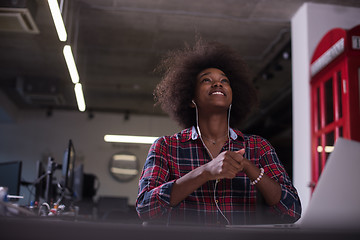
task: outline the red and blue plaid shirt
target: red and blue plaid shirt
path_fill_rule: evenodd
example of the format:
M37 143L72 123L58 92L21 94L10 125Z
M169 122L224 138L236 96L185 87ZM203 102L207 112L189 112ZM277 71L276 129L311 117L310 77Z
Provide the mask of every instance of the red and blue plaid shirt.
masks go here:
M139 182L139 190L136 204L136 208L141 219L145 221L160 220L169 223L184 223L195 222L208 225L219 223L226 223L217 208L215 202L215 197L221 210L231 224L242 224L253 223L255 218L260 215L255 211L259 208L259 194L257 194L256 186L250 185L250 180L243 172L239 172L234 179L222 179L214 192L215 181L209 181L191 194L175 207L170 207L170 197L172 186L176 180L194 169L211 161L210 157L194 127L184 130L172 136L165 136L156 140L150 148ZM287 173L278 158L274 149L267 140L255 135L246 135L237 130L230 129L230 150L235 151L245 148L245 157L251 161L257 166L264 168L265 174L276 181L281 185L282 193L280 202L276 206L262 208L266 212L283 219L294 221L301 216L301 204L296 190L292 184ZM229 150L229 143L226 143L221 151Z

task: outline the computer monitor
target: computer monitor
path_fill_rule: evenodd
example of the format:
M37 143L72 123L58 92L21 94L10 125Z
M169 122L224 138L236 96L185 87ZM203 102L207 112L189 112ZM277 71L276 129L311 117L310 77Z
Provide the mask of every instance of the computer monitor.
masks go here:
M39 202L40 198L44 198L45 196L44 197L46 186L46 177L44 177L46 173L45 172L45 168L44 170L43 164L39 159L36 163L36 179L34 184L35 186L35 201Z
M69 140L68 146L64 154L63 162L62 167L62 171L63 187L68 190L72 195L73 192L74 175L75 161L76 157L75 154L75 150L73 145L72 140Z
M7 187L8 191L7 190L8 195L12 195L19 196L20 194L21 177L22 163L21 161L15 161L11 162L8 162L0 163L0 186Z

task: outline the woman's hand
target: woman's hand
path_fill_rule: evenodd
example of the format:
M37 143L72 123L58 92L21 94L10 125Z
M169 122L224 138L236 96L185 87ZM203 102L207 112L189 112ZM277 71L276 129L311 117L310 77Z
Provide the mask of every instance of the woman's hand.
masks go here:
M219 154L218 156L208 163L204 165L204 170L208 175L209 180L222 179L226 178L231 179L235 177L240 171L245 171L250 162L249 160L243 157L245 149L240 150L235 152L229 151L225 151Z
M229 151L221 152L218 156L208 163L197 168L178 179L176 181L173 186L170 201L171 206L175 206L207 181L227 178L228 179L232 179L240 172L244 172L249 178L252 181L258 177L261 170L247 159L243 157L245 150L242 149L235 152ZM257 189L262 193L267 203L271 206L276 204L280 201L281 195L281 188L279 183L264 174L260 182L256 184Z
M244 172L249 178L252 181L258 177L260 173L260 169L243 156L245 151L246 150L242 149L236 152L226 151L221 153L215 158L207 164L203 165L204 171L207 175L208 180L225 179L231 179L235 177L239 172ZM280 200L282 191L279 183L264 174L261 180L256 185L257 189L259 190L264 197L267 204L271 206L277 204Z

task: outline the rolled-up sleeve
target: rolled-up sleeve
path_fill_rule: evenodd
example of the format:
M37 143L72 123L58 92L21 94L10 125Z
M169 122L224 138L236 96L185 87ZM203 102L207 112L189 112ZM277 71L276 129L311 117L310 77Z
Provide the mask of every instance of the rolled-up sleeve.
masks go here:
M136 209L140 218L145 221L147 220L160 219L167 215L168 211L171 209L170 202L170 197L173 184L175 180L169 180L169 172L167 148L166 139L163 137L156 140L150 148L142 173L139 182L138 194L136 204Z

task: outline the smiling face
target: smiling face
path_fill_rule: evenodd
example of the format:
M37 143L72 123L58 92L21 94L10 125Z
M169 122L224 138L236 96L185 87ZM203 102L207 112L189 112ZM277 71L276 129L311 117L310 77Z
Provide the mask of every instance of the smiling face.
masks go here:
M195 95L194 99L198 107L200 108L217 107L223 109L228 109L232 101L232 91L229 80L225 74L225 73L220 70L216 68L209 68L200 72L197 76Z

